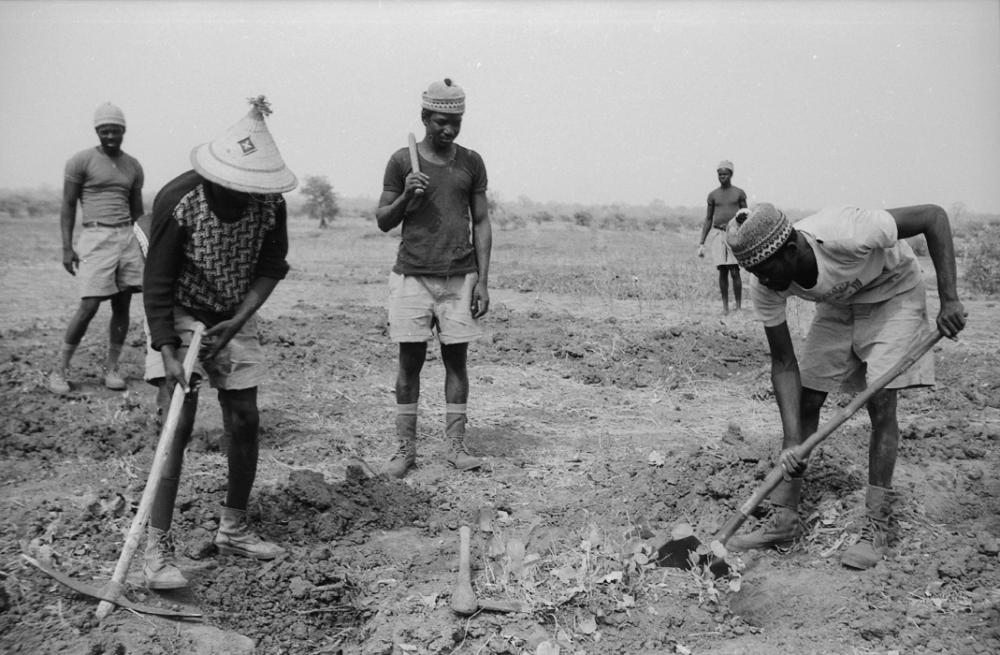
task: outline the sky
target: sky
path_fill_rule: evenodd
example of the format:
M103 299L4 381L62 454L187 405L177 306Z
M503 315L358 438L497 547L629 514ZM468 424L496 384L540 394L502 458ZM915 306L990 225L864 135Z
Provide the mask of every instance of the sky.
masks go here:
M467 107L459 142L484 156L491 190L503 203L525 198L541 202L700 206L717 183L715 167L723 158L735 162L734 182L750 199L803 210L836 203L886 207L929 202L989 213L1000 213L1000 4L985 0L758 1L750 0L653 1L343 1L69 2L0 0L0 188L61 187L64 163L73 153L98 143L91 124L95 107L108 100L123 108L128 124L124 148L145 167L147 195L188 168L191 148L220 136L246 114L248 97L265 94L273 106L268 125L288 166L299 176L325 175L341 196L378 198L386 161L412 130L421 138L420 95L431 82L448 76L467 91Z

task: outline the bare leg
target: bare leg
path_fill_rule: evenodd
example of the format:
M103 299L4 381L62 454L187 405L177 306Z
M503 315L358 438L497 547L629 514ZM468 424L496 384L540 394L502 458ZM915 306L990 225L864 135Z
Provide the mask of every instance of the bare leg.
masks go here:
M426 342L399 343L399 358L397 379L395 387L396 403L402 404L418 403L420 390L420 375L426 358L427 346Z
M219 390L220 405L223 411L228 411L230 416L230 426L232 431L228 453L228 486L226 507L245 511L255 479L259 452L258 438L259 428L259 413L257 405L257 387L247 389L233 390Z
M452 404L463 404L467 402L469 391L469 385L467 369L467 359L468 343L446 345L442 344L441 349L442 358L445 369L445 392L446 402Z
M198 391L193 391L185 396L179 420L177 424L171 448L166 455L159 485L150 510L150 525L165 532L171 530L172 518L183 463L184 453L191 436L198 404ZM157 400L161 415L161 423L166 421L171 401L171 394L165 381L161 381L158 391Z
M742 282L739 266L733 266L730 271L731 275L733 292L735 301L736 309L739 312L742 308Z
M897 416L897 389L883 389L872 396L867 405L872 425L869 453L869 484L889 489L892 485L892 479L898 451L899 430Z
M719 287L722 300L724 314L729 314L729 303L728 294L729 280L728 273L724 267L718 267L719 281Z
M64 337L64 343L60 354L59 369L64 373L68 370L71 358L86 332L91 321L98 311L102 299L95 297L82 298L67 328Z
M110 301L112 313L109 323L109 349L105 367L109 371L117 369L119 359L127 334L129 324L132 293L126 290L111 297Z

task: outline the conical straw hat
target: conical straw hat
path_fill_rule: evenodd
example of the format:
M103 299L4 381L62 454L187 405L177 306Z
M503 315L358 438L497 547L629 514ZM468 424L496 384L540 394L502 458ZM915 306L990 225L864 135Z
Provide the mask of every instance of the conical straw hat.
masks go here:
M293 190L298 184L296 176L287 168L265 123L264 116L272 113L264 96L249 99L251 108L247 115L216 140L198 146L192 150L190 159L194 168L202 177L227 188L248 193L281 193Z

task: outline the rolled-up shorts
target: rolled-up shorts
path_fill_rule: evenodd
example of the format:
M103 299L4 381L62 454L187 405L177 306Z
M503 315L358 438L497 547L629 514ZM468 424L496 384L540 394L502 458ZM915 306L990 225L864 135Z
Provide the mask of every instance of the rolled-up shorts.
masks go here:
M235 390L257 387L265 380L267 371L264 352L258 336L256 314L243 325L241 329L210 363L196 359L192 375L209 381L211 387L218 389ZM166 376L161 353L152 349L148 325L144 319L143 323L146 334L146 351L144 379L152 385L157 385ZM184 310L174 307L174 326L182 341L178 355L183 361L192 337L196 319Z
M711 231L712 237L709 247L712 264L717 267L728 266L738 266L738 263L727 243L725 230L713 227Z
M478 279L478 273L450 276L420 276L402 275L392 272L389 278L388 318L390 338L395 342L425 342L437 337L443 345L467 343L481 336L481 329L471 310L472 294Z
M131 222L117 227L94 226L82 228L76 248L80 261L77 273L81 298L94 297L106 298L123 291L140 292L142 287L143 267L143 257L138 243L135 238Z
M925 288L922 282L912 289L884 302L846 305L819 303L799 361L802 387L827 392L858 392L885 373L903 357L912 343L932 329L927 317ZM933 353L929 352L885 387L891 389L933 385L935 380Z

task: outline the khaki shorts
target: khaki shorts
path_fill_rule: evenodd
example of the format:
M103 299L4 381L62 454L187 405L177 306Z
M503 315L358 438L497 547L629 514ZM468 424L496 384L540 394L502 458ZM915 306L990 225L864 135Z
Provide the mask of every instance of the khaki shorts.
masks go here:
M139 245L134 235L131 222L118 227L95 226L82 228L76 247L80 262L77 274L80 286L80 294L81 298L94 297L106 298L123 291L140 292L142 287L143 259Z
M199 359L196 360L192 375L208 380L211 387L218 389L235 390L257 387L266 379L267 369L263 350L258 337L256 318L254 314L208 366ZM152 349L148 326L144 318L143 324L146 335L146 354L144 379L151 384L158 385L165 375L161 353ZM183 360L192 337L196 319L185 311L174 307L175 328L183 343L177 355Z
M481 336L481 329L471 313L472 292L478 279L478 273L452 276L414 276L391 273L389 279L388 317L390 338L395 342L427 342L437 336L441 343L446 345L469 342Z
M712 237L709 248L712 263L717 267L728 266L738 266L738 263L727 243L725 230L721 230L714 227L710 230Z
M922 282L912 290L881 303L843 305L819 304L799 360L802 387L826 392L858 392L885 373L904 356L913 340L926 333L930 327L927 316L925 288ZM934 385L934 354L928 353L886 386L891 389Z

